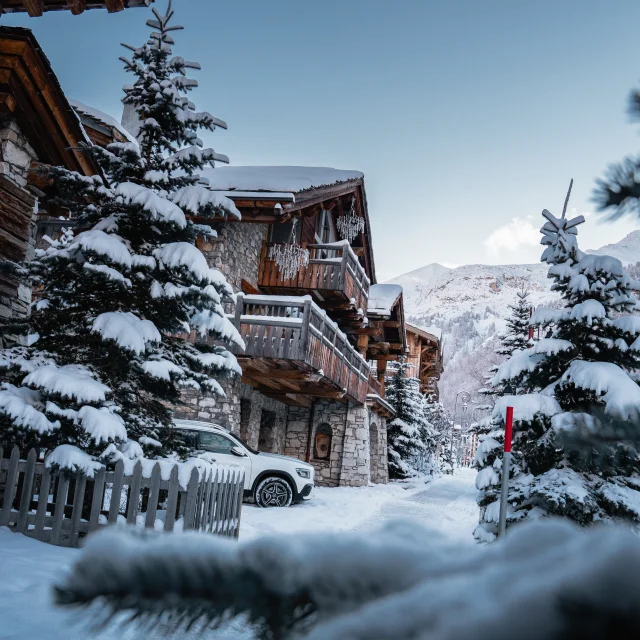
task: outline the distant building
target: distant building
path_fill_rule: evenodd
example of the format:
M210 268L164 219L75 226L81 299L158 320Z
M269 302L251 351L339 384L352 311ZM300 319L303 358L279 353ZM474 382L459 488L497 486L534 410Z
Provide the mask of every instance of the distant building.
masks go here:
M441 336L430 332L411 324L407 323L406 328L407 343L408 347L407 361L413 367L412 375L419 379L421 391L437 400L439 395L437 383L444 368L443 365Z
M106 9L110 13L118 12L131 7L143 7L148 6L155 0L106 0L102 2L91 0L2 0L0 7L0 14L6 13L25 12L32 17L37 17L42 16L45 11L69 10L72 14L77 15L82 13L88 9Z

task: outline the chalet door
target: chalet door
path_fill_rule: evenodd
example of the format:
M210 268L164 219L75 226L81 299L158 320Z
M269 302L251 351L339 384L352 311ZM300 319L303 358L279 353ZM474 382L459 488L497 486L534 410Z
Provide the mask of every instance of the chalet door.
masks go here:
M317 217L317 220L315 234L315 242L319 244L334 243L337 239L337 234L331 211L321 210ZM328 259L336 257L336 252L332 250L326 250L326 249L319 252L318 257L324 259Z

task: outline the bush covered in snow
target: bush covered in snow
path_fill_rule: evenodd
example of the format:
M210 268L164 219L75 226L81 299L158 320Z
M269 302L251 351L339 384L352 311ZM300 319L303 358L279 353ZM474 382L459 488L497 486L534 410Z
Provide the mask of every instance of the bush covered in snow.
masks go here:
M637 302L632 292L633 284L618 260L608 256L583 254L577 247L577 226L585 220L580 216L573 219L557 218L545 210L546 222L542 228L544 250L542 261L549 264L549 277L554 280L553 289L561 293L565 306L560 309L539 309L532 315L532 326L542 328L547 336L527 348L514 351L511 358L498 367L492 383L528 391L523 395L502 397L495 406L492 419L484 423L477 455L479 500L482 519L475 536L483 541L493 539L497 530L502 443L506 406L514 405L514 441L512 478L509 490L508 522L549 515L562 515L582 524L623 519L640 524L640 458L637 447L640 424L640 387L636 382L640 360L640 323L635 316L625 315L635 310ZM612 437L616 423L627 423L626 437Z
M310 640L472 640L564 638L597 639L608 637L634 638L640 634L640 548L636 536L622 528L604 527L582 530L566 522L550 521L514 527L504 542L486 547L453 544L445 538L414 523L396 523L374 534L347 533L268 538L241 544L213 537L191 534L172 536L109 529L93 537L72 571L55 590L58 603L68 607L87 606L99 600L101 606L89 609L98 624L118 612L128 612L128 624L151 623L181 638L185 625L211 627L237 616L246 617L264 640L303 638Z
M105 149L87 144L82 147L102 171L91 178L57 167L51 173L59 204L70 211L75 226L20 269L38 293L26 330L29 336L22 345L0 351L0 443L54 449L55 465L90 468L97 458L157 456L185 451L170 429L172 403L180 402L181 389L190 388L213 394L223 393L216 378L241 373L235 358L226 347L243 342L223 311L223 302L232 300L232 290L219 270L211 269L195 244L197 233L214 234L210 227L191 223L186 214L200 218L240 216L232 201L209 190L195 172L223 156L203 147L197 131L227 126L207 112L197 112L187 94L198 84L186 74L200 65L172 55L173 33L182 27L170 26L171 6L163 16L154 9L154 18L146 22L152 30L149 41L141 47L129 47L131 59L123 58L126 70L134 75L134 84L124 87L124 102L133 106L139 121L138 142L112 143ZM186 339L191 335L207 339L200 345Z

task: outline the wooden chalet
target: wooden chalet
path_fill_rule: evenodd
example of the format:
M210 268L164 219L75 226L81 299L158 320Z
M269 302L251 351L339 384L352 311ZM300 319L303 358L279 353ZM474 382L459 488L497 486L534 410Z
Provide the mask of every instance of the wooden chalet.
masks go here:
M408 348L407 361L412 367L412 375L419 379L421 392L437 400L439 395L437 383L443 370L443 363L442 346L440 336L429 332L414 325L406 323L406 332Z
M92 0L1 0L0 5L0 14L7 13L25 12L31 17L37 17L42 16L44 12L52 11L67 10L73 14L78 15L89 9L106 9L110 13L120 12L126 8L139 7L147 7L155 0L105 0L101 2Z

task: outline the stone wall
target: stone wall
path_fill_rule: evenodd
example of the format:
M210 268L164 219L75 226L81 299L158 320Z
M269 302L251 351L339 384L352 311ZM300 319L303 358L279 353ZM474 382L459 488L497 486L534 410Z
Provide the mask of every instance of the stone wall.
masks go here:
M356 486L367 485L370 481L384 483L388 481L387 465L386 420L372 413L368 406L348 405L323 400L315 403L313 410L311 442L311 463L316 471L316 484L320 486ZM285 454L304 460L307 452L309 427L309 409L290 407L286 433ZM329 459L317 459L315 448L315 440L319 425L329 424L332 433Z
M226 222L218 226L218 237L200 241L199 246L206 258L209 265L218 269L224 274L230 284L236 292L241 290L241 280L246 280L256 288L259 268L259 262L263 243L266 237L267 225L237 222Z
M22 187L27 187L27 178L32 160L37 160L37 155L29 143L16 122L12 120L5 120L0 122L0 173L10 179L15 183Z
M194 390L187 390L182 393L183 404L176 406L174 414L176 418L203 421L217 424L236 433L239 433L241 387L243 386L239 378L218 380L227 397L222 397L215 395L203 394Z
M35 228L37 209L37 201L27 189L27 178L31 163L38 157L14 120L0 120L0 257L14 261L28 260L32 258L35 244ZM28 314L31 301L31 289L20 284L14 277L7 274L0 274L0 318L22 317ZM16 336L0 336L0 347L7 346L15 341Z
M241 384L241 405L242 413L240 423L240 435L251 447L267 452L281 454L285 454L285 434L289 407L273 398L269 398L247 385Z
M376 483L388 483L387 427L385 418L371 412L370 419L370 474L371 482Z

